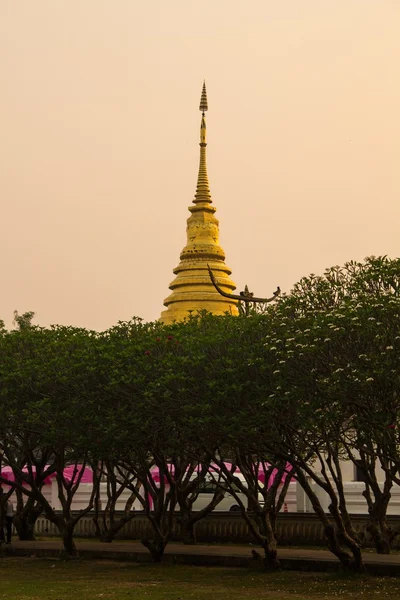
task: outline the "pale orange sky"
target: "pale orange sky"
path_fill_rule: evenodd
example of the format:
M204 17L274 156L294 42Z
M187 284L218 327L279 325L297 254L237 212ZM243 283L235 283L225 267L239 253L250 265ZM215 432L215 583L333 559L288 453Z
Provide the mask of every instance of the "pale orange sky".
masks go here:
M400 193L399 157L400 153L400 0L151 0L0 0L0 192L2 204L0 316L11 326L13 309L36 311L38 324L58 323L102 329L135 315L151 320L158 318L184 244L188 208L194 195L198 164L199 98L204 77L208 88L208 164L211 190L220 223L221 243L239 290L246 284L258 295L269 295L279 284L286 292L302 275L373 254L399 255Z

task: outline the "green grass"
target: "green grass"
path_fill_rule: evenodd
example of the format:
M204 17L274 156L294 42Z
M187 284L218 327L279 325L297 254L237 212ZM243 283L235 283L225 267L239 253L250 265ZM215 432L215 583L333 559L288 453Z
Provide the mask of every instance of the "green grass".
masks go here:
M243 569L140 564L123 562L82 560L63 562L59 560L35 558L2 558L0 562L0 600L190 600L313 600L337 598L344 600L379 600L383 599L398 600L400 596L400 580L389 578L336 574L287 572L271 573Z

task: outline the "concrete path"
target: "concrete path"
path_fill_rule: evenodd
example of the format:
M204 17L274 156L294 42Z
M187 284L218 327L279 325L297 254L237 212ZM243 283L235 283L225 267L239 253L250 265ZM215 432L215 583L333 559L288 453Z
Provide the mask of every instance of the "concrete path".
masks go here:
M257 564L250 553L253 549L261 553L260 549L256 546L228 545L218 544L187 546L180 543L170 542L166 548L163 562L171 562L177 564L208 565L220 566L247 567ZM121 560L140 562L147 562L151 560L150 554L144 546L138 541L115 541L110 544L101 543L95 540L82 540L76 539L79 555L83 558ZM289 569L318 571L335 570L339 569L339 561L327 550L279 548L278 555L283 567ZM44 541L26 542L14 541L11 546L1 545L0 550L0 556L37 556L58 557L63 547L61 541L53 539ZM367 571L376 574L383 575L400 576L400 554L380 555L370 552L365 552L363 556Z

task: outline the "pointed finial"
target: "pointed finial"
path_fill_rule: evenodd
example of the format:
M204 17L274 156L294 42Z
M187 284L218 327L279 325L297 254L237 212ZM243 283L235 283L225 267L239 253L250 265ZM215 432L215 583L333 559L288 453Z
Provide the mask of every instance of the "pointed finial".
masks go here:
M202 113L204 117L204 114L208 109L207 94L206 89L206 85L204 80L202 91L200 104L199 109Z

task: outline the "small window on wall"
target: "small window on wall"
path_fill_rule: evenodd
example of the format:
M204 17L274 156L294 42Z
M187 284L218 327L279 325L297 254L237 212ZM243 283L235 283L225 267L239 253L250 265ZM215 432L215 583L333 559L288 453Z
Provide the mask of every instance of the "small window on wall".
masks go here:
M354 466L354 481L359 482L365 482L366 478L364 469L362 465L363 465L362 461L360 459L359 461L355 461Z

